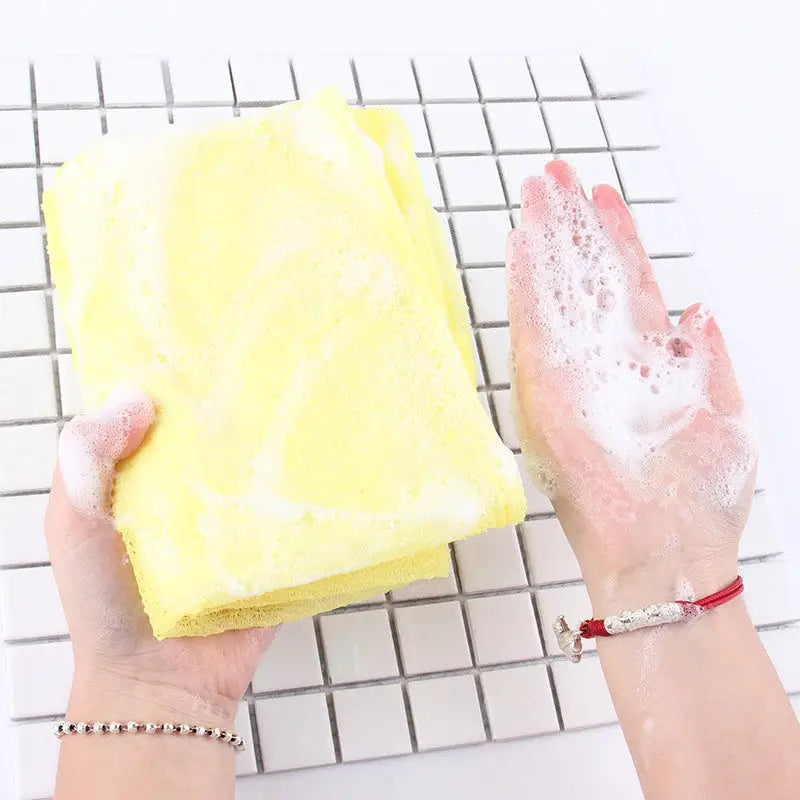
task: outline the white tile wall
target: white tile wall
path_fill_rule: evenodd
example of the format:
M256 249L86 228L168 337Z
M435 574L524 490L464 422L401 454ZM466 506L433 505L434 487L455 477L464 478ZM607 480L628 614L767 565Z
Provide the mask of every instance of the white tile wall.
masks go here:
M95 60L90 56L68 55L36 59L34 67L37 104L41 106L62 104L97 104L99 100Z
M461 262L465 266L474 266L488 264L503 264L505 259L505 239L511 228L508 212L501 210L484 210L482 211L455 211L452 216Z
M285 623L279 629L273 642L261 661L253 677L252 686L254 692L265 692L322 685L323 681L314 628L313 620L309 618Z
M246 702L241 702L238 707L236 716L234 722L235 731L245 738L245 750L237 754L236 759L236 776L252 775L257 772L257 768L254 743L248 705Z
M32 113L27 110L8 110L0 112L0 164L31 164L35 162L35 148Z
M565 728L569 729L614 722L617 718L610 694L602 672L599 658L584 658L580 664L580 669L575 669L575 664L565 660L557 661L552 664L553 676L560 703L560 707Z
M658 204L634 204L631 208L642 243L649 255L654 256L692 253L692 240L683 208L679 203L660 203Z
M41 418L55 416L56 411L52 361L49 354L16 358L0 359L0 421Z
M106 113L107 132L111 134L126 135L137 133L148 133L162 130L169 124L169 120L166 108L120 108L116 109L109 109Z
M475 680L472 675L460 675L409 682L408 690L418 746L421 751L451 746L477 743L486 740Z
M594 103L589 101L577 102L548 102L542 104L553 141L554 147L559 150L573 148L606 148L606 139Z
M0 566L11 566L46 562L49 557L44 535L44 520L48 499L48 494L35 494L0 497Z
M0 62L0 106L20 106L29 107L31 103L31 91L28 61L23 58L1 57Z
M48 349L50 340L47 319L45 296L43 291L25 291L10 293L0 293L0 352L28 351Z
M610 145L614 147L654 147L660 145L660 139L649 104L639 99L623 99L619 100L603 100L598 103Z
M665 154L660 150L643 150L617 151L614 156L623 184L627 201L668 200L677 198L674 173L667 161Z
M523 539L534 585L553 583L580 579L581 575L577 560L557 518L529 520L522 523Z
M498 427L500 435L507 447L514 449L519 449L521 444L518 435L513 411L512 394L511 390L499 390L492 393L493 401L498 422Z
M467 593L481 592L527 586L527 579L518 543L516 531L512 525L495 529L455 542L455 549L463 591Z
M499 740L539 734L559 730L558 723L545 665L539 664L486 671L480 675L493 739Z
M33 168L20 167L0 170L0 223L12 224L17 223L38 223L40 218L36 173Z
M66 711L73 674L73 657L71 641L61 641L9 646L5 652L12 690L10 701L12 719L50 715L63 715Z
M630 54L608 51L599 51L586 55L585 60L596 91L601 96L618 96L637 93L645 91L648 86L640 63Z
M238 103L251 102L273 102L295 100L295 92L288 58L282 55L260 54L231 56L230 63Z
M700 272L694 258L660 258L652 262L654 275L659 285L665 302L670 311L682 311L694 303L707 296L705 288L702 284Z
M294 58L294 69L299 93L301 98L306 97L327 86L334 85L339 87L348 101L353 102L357 101L357 94L349 59L344 56L306 55Z
M800 650L800 626L789 628L768 630L761 633L761 639L777 671L786 691L790 693L800 692Z
M521 201L521 187L524 180L529 176L542 174L545 166L553 157L552 153L501 155L499 159L504 177L509 200L512 206L519 206Z
M13 492L49 489L56 456L58 432L56 423L44 423L42 424L18 425L0 428L0 492Z
M396 101L419 101L419 95L410 60L404 56L388 55L361 55L354 59L362 97L365 103Z
M578 54L560 53L543 53L528 55L528 61L541 98L568 97L578 98L590 96L590 88Z
M783 546L773 522L769 507L766 493L760 493L755 495L750 515L745 527L740 544L739 557L744 558L776 554L782 552Z
M465 275L475 324L508 322L507 291L505 273L505 267L470 270Z
M417 155L423 155L432 153L431 142L423 112L421 107L417 105L396 105L392 107L399 113L409 130L415 151Z
M215 106L212 107L175 108L173 111L173 124L182 127L195 127L210 124L221 121L233 119L233 106Z
M415 64L423 99L427 101L467 99L478 99L477 90L468 58L464 56L450 55L423 55L415 58Z
M457 601L446 601L439 603L398 608L395 612L404 672L410 675L465 668L472 665L460 605Z
M59 751L59 741L52 733L53 725L51 721L43 722L29 723L11 728L11 733L15 755L19 800L38 800L51 796L54 790Z
M450 208L492 205L504 208L505 202L497 165L492 156L453 156L440 158L440 165Z
M542 656L542 650L533 610L532 599L528 592L468 599L466 604L468 618L475 650L476 662L480 665L501 664L534 659Z
M336 761L325 694L314 693L259 700L255 706L262 757L266 772L332 763Z
M38 113L38 130L40 149L40 155L42 163L58 164L69 160L91 143L97 140L101 134L101 120L97 110L73 110L43 110Z
M401 688L398 684L388 684L368 687L340 690L333 693L333 697L342 756L344 761L353 761L390 755L406 754L412 752L405 709Z
M165 103L166 97L161 62L156 56L108 56L102 58L100 63L101 67L104 102L106 106L125 105L151 104Z
M333 683L345 683L391 677L399 674L387 609L373 609L349 613L324 615L319 619L330 677Z
M442 208L444 204L441 185L436 167L435 159L431 157L419 157L418 162L425 192L432 205L436 208Z
M540 104L533 102L491 102L486 104L486 111L497 152L520 150L550 151L550 143L544 123Z
M10 640L60 636L67 635L67 627L57 590L52 570L49 566L3 571L0 575L0 615L4 640Z
M187 103L204 102L226 104L232 104L234 99L228 63L224 56L196 56L184 55L169 59L169 71L174 103Z
M0 288L44 284L46 279L43 242L40 228L30 228L13 228L0 230Z
M434 146L439 153L487 152L492 150L483 114L480 107L474 104L441 104L427 106L426 113Z
M535 99L536 94L528 67L524 56L519 54L486 54L473 57L472 61L483 100L524 99Z
M591 197L593 187L600 184L608 184L621 191L615 164L610 152L603 152L599 153L571 153L560 156L576 169L587 197Z
M479 334L490 382L495 385L504 384L509 384L511 379L510 364L510 337L509 328L504 327L482 329Z

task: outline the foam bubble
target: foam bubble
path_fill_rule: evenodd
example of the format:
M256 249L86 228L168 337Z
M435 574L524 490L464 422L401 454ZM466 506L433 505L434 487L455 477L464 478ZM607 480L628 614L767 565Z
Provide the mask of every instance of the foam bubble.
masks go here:
M114 392L98 412L90 415L82 414L72 419L64 428L59 441L59 468L68 497L78 512L91 519L110 519L109 504L115 466L128 449L131 433L135 429L144 431L152 425L155 415L153 403L143 391L123 388Z

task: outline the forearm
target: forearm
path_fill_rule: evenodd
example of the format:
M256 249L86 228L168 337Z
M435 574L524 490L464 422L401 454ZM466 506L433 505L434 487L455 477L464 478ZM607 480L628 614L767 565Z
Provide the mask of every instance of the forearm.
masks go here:
M618 714L648 800L700 799L717 800L763 796L775 800L796 797L800 779L800 728L776 673L747 614L742 596L694 620L597 640L598 651ZM693 567L657 564L640 573L614 580L591 578L589 582L595 614L600 616L674 597L676 585L682 581L692 585L698 597L717 590L735 578L735 560L729 565L701 565Z
M56 796L61 800L99 800L114 796L118 800L138 800L142 797L191 797L197 800L224 800L233 798L235 763L234 747L220 741L190 735L124 734L76 735L62 738ZM73 686L68 711L68 721L174 722L232 729L234 708L212 706L189 695L164 688L80 677Z

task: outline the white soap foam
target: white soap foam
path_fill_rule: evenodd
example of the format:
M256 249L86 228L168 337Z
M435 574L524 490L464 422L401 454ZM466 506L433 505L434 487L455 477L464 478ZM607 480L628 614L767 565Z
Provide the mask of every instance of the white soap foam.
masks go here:
M695 325L659 330L640 321L657 318L655 300L639 287L638 253L628 240L617 241L602 224L601 216L616 212L597 210L576 191L567 190L552 176L530 183L528 203L551 210L517 233L519 249L531 263L510 273L510 292L525 292L525 307L537 332L536 354L559 379L559 384L579 425L585 429L590 440L600 445L621 476L640 478L654 472L653 467L675 436L690 426L700 412L714 413L708 391L709 361L701 336L709 311L699 310ZM700 476L716 486L706 488L722 505L737 497L755 460L749 427L741 425L747 457L730 465L726 475ZM719 455L712 436L707 448L710 457Z
M132 389L119 389L112 394L99 412L89 415L78 415L65 426L59 441L59 467L66 491L76 510L90 519L110 519L109 503L116 462L124 455L133 429L144 431L153 423L155 416L154 404L143 391Z

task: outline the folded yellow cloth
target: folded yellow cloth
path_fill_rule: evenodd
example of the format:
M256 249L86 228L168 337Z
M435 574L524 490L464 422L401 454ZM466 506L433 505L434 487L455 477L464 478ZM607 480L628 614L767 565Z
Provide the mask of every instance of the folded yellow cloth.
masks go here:
M158 638L275 624L365 598L415 579L448 574L447 541L518 521L524 515L524 496L513 456L503 447L475 393L471 338L464 295L435 214L425 196L409 135L397 112L384 108L350 109L336 90L325 90L313 98L203 129L170 131L139 138L107 138L62 168L44 200L50 258L74 349L75 367L89 408L97 407L121 382L144 388L158 405L157 423L141 449L120 466L113 499L115 517L129 551L146 612Z

